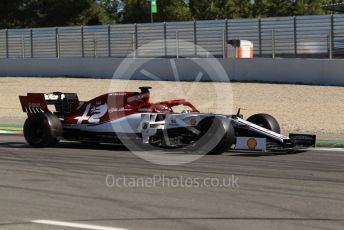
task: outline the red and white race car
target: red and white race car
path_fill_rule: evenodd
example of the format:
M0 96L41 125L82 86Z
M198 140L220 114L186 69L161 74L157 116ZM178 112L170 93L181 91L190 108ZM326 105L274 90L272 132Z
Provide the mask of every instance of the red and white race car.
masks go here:
M292 134L288 137L280 134L280 127L275 118L267 114L255 114L245 121L239 111L237 115L229 115L206 113L201 113L189 102L185 100L173 100L154 103L150 103L150 87L141 87L139 92L116 92L103 95L86 102L79 101L77 94L56 92L47 94L41 93L29 93L25 96L19 96L23 111L27 113L28 117L24 125L24 135L27 142L34 147L51 147L57 144L61 139L86 143L95 143L138 144L144 146L151 146L171 149L176 148L188 151L212 154L219 154L231 149L257 151L265 151L271 149L290 150L315 146L315 135ZM53 113L49 107L55 107ZM182 107L183 111L176 111Z

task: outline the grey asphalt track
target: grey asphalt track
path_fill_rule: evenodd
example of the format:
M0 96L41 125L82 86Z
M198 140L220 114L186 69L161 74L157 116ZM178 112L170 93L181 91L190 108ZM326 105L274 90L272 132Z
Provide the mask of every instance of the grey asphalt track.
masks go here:
M66 226L60 226L32 223L35 220L46 220L82 224L87 224L92 229L120 228L129 229L262 229L344 229L344 152L320 151L311 151L292 154L265 154L229 153L219 156L206 156L190 164L179 166L164 166L154 165L139 158L130 152L120 147L110 146L89 149L74 143L62 143L58 148L44 149L33 149L28 147L21 136L0 136L0 229L73 229ZM110 183L106 184L106 179L117 178L145 179L159 175L171 180L185 178L199 179L203 183L208 178L217 178L219 182L224 178L237 178L231 187L201 186L194 181L187 187L177 184L168 186L161 181L153 186L124 187L124 183L114 186Z

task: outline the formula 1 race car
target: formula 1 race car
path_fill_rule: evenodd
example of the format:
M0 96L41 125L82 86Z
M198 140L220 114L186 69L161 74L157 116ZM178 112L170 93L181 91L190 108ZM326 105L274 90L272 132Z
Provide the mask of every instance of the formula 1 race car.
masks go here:
M23 111L27 113L28 117L24 125L24 135L27 142L34 147L53 147L62 139L72 141L79 141L83 143L94 143L139 144L143 146L152 146L167 149L181 149L187 152L202 152L206 154L220 154L230 149L254 151L281 150L290 150L311 147L315 146L316 135L292 134L288 137L280 134L280 127L275 118L267 114L256 114L244 120L239 108L237 115L229 115L206 113L201 113L189 102L185 100L173 100L154 103L150 102L150 87L140 87L141 92L116 92L103 95L86 102L79 101L77 94L73 93L29 93L25 96L19 96Z

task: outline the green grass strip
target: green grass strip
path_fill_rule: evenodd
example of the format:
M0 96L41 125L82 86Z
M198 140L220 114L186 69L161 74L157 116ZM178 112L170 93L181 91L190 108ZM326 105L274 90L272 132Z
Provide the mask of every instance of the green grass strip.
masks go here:
M326 140L319 140L318 143L321 144L344 144L344 141L340 141Z
M19 128L5 127L0 126L0 130L7 131L23 131L23 128Z
M344 146L344 141L340 141L328 140L318 140L317 143L317 147L334 147L343 148Z
M0 124L1 129L2 128L4 127L11 128L23 128L23 125L19 125L9 124Z
M23 132L23 126L21 125L4 124L0 124L0 131L13 132L19 133Z

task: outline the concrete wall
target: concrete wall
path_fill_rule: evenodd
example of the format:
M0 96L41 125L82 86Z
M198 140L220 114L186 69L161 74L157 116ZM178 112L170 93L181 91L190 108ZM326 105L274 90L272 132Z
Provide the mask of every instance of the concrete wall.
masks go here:
M250 60L216 59L128 59L123 62L124 59L114 58L65 58L61 59L0 59L0 76L75 76L99 78L111 78L136 79L151 80L151 79L192 81L196 79L203 81L227 81L231 80L240 81L251 81L295 83L344 86L344 60L299 59L268 59L258 58Z

